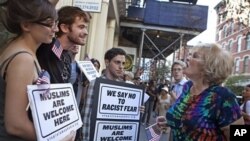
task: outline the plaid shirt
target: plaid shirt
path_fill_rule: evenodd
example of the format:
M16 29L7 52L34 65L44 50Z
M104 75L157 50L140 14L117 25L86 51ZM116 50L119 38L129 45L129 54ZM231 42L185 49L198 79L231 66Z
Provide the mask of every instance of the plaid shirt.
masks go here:
M94 95L94 90L95 80L92 80L89 85L88 90L86 96L86 100L85 100L83 108L81 112L82 120L83 124L82 131L83 137L82 141L90 141L90 127L91 119L92 107ZM102 75L104 76L101 76L101 78L105 79L109 79L105 77L107 76ZM117 81L119 81L118 79Z
M92 103L94 96L94 92L93 94L94 88L95 80L92 80L89 85L86 97L86 99L83 106L81 113L82 119L83 124L82 129L83 138L82 141L89 141L90 139L90 125L91 115L92 107Z

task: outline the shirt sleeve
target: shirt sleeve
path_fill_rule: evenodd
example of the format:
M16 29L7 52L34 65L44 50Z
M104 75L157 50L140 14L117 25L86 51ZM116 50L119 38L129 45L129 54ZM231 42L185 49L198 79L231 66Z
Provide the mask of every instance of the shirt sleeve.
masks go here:
M218 109L216 113L217 119L217 120L219 127L224 127L232 123L237 120L242 116L241 113L240 107L236 99L236 96L232 92L225 88L222 88L222 90L216 92L218 96L217 102L217 109Z
M249 99L246 103L246 111L247 115L249 115L250 117L250 101Z

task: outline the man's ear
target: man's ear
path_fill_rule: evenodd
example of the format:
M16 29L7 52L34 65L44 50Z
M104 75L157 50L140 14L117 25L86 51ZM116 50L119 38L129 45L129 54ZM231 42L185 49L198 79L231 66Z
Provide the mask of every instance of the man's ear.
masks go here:
M105 64L106 68L107 68L109 64L109 60L105 59Z
M69 30L69 25L64 24L60 24L59 27L63 33L67 33L71 30Z

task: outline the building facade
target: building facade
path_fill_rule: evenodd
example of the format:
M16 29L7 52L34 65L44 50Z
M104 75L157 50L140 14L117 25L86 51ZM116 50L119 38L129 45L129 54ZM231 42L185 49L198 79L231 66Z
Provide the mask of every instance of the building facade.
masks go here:
M217 16L216 37L216 42L220 44L223 48L231 52L233 56L234 60L234 68L233 75L244 74L250 74L250 23L249 25L245 25L239 20L228 19L226 15L227 13L225 9L226 3L222 1L215 7L216 13L217 11Z

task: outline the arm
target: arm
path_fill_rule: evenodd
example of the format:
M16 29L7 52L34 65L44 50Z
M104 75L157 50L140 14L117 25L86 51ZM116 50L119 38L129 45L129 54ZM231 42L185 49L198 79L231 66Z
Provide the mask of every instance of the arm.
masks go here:
M242 111L242 115L244 119L245 120L250 121L250 115L249 115L246 113Z
M245 109L246 107L245 112L242 112L243 117L245 121L250 121L250 100L249 100L244 104L246 104L245 107Z
M5 118L5 127L8 133L12 135L17 136L26 140L35 140L36 138L35 130L32 122L29 120L27 110L26 112L26 107L28 104L27 89L27 85L33 84L32 83L35 77L36 68L35 67L34 60L32 56L28 54L21 54L17 56L16 56L9 65L7 70L6 81L6 87L5 108L5 114L4 112Z
M168 94L170 94L171 98L173 101L177 100L177 96L175 92L173 91L172 91Z
M221 129L223 132L227 140L228 141L230 141L230 125L244 125L244 121L242 116L241 118L240 118L229 125L221 128Z

